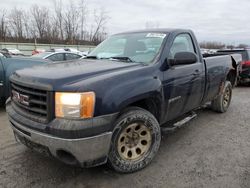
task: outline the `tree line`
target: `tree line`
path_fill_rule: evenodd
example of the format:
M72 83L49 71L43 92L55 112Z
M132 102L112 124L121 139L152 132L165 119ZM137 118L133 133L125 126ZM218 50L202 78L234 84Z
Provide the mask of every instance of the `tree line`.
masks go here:
M227 45L223 43L219 42L201 42L200 45L201 48L210 49L229 49L240 48L244 48L249 46L245 44L233 45Z
M39 6L36 4L32 5L29 9L25 10L15 7L9 10L4 9L0 10L0 41L5 42L31 42L48 43L81 44L97 44L107 37L106 25L109 18L107 12L102 8L89 11L86 0L70 0L66 3L63 3L62 0L53 0L53 6L49 8L44 6Z

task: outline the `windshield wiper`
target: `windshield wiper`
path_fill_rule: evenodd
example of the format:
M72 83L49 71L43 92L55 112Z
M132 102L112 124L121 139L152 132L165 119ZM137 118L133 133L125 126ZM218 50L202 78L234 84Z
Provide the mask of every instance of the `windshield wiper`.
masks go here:
M130 58L125 56L124 57L122 56L106 57L103 57L99 58L96 56L87 56L84 58L91 59L111 59L123 61L130 62L136 62L134 61Z
M132 58L127 57L123 56L125 57L118 56L114 56L116 57L111 57L108 59L115 59L123 61L132 62L136 62L131 59Z
M97 56L87 56L84 58L93 59L98 59Z

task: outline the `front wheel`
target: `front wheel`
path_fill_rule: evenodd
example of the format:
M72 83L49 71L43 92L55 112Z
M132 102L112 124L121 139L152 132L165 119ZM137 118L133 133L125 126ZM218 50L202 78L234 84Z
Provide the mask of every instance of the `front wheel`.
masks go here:
M161 133L159 124L155 117L149 112L143 109L135 107L131 107L124 112L118 119L116 122L116 126L113 135L111 143L111 147L109 155L109 164L117 171L123 173L129 173L140 170L148 165L156 154L159 148L161 139Z
M232 94L232 86L230 82L228 81L226 81L224 86L222 94L221 94L212 101L211 106L211 107L214 111L222 113L226 112L231 102Z

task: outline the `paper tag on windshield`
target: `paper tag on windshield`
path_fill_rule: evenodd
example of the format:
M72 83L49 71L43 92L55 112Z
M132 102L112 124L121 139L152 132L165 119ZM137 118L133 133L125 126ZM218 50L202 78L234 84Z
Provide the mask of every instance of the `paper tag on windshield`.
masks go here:
M163 38L167 35L166 34L162 33L149 33L145 36L147 37L156 38Z

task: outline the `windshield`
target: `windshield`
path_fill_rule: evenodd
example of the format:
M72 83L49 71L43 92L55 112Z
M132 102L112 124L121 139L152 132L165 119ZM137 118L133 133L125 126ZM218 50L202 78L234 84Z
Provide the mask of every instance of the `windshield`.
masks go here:
M98 59L112 59L125 60L129 60L129 62L136 62L149 63L153 61L157 54L158 54L164 39L167 35L164 33L130 33L126 34L122 34L114 35L107 39L95 48L87 57L95 57Z

